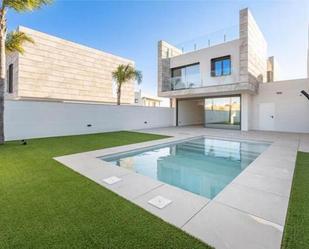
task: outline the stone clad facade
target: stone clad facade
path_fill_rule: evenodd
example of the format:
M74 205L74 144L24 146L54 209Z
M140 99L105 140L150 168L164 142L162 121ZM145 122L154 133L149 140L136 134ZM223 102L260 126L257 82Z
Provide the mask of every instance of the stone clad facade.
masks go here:
M266 82L267 62L267 43L261 31L248 8L240 10L240 17L239 24L240 22L239 31L239 38L241 42L240 53L240 75L241 81L248 81L253 83L258 82Z
M169 80L170 76L170 57L172 57L177 56L182 54L182 51L174 46L162 40L158 42L158 93L162 92L161 91L161 90L165 90L165 86L164 83Z
M7 66L13 64L14 68L13 83L14 81L13 93L6 93L7 99L39 99L56 100L79 101L89 101L109 103L116 103L116 91L112 76L112 72L121 64L130 64L134 66L134 62L130 60L101 51L78 44L33 30L25 27L19 27L19 30L25 32L34 39L35 44L29 43L24 43L25 54L10 54L7 58ZM133 81L123 85L121 102L124 104L130 104L134 103L134 83Z

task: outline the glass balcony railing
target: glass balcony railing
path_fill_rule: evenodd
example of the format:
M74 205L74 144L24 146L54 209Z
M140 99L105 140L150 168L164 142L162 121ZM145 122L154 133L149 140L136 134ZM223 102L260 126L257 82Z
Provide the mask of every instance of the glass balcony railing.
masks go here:
M239 39L239 27L238 25L235 25L219 30L215 32L204 35L181 43L176 45L177 48L181 49L183 53L185 53L190 52L209 47L217 45L231 41L237 39Z
M163 87L163 91L167 91L180 90L184 89L197 88L202 87L202 81L196 77L189 79L185 79L182 77L173 77L168 80L164 82Z

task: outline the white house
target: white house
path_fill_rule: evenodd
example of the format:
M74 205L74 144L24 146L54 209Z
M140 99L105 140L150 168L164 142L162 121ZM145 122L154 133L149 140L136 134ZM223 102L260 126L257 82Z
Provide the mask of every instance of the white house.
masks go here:
M268 130L294 132L309 132L309 102L305 95L300 92L304 90L309 92L309 78L285 81L276 81L278 68L274 57L268 57L266 40L248 8L240 10L239 25L239 37L227 42L224 35L221 43L185 53L182 49L176 47L164 41L159 41L158 46L158 96L172 98L176 106L175 121L175 126L192 125L202 125L206 127L248 130Z
M163 100L162 99L157 97L158 96L154 96L147 94L143 93L140 89L139 91L135 91L135 104L141 106L156 107L160 107Z

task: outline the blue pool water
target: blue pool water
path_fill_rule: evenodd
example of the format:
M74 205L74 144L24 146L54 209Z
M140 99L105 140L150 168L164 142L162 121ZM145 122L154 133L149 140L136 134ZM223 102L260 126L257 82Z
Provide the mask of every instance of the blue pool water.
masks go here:
M220 140L202 137L171 144L166 144L153 148L114 155L100 158L117 166L129 169L135 172L183 189L202 196L212 199L228 184L266 149L270 145L266 143Z

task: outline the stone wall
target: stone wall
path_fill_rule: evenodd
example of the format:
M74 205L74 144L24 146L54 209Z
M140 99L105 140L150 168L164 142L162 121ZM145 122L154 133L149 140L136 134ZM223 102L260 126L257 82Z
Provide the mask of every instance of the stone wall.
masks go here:
M240 10L240 18L239 25L240 25L239 34L241 43L240 48L240 78L242 82L253 82L251 83L260 82L266 82L267 62L267 44L263 35L261 31L255 21L251 13L248 8Z
M182 54L182 51L174 46L164 41L159 41L158 44L158 94L159 96L161 91L170 90L167 84L164 84L169 82L171 76L170 69L170 58L178 55Z
M92 101L116 103L116 93L112 78L112 72L119 64L130 64L135 65L133 61L65 40L24 27L20 27L19 30L24 32L31 36L34 40L36 44L24 43L25 53L18 58L18 88L15 97L24 98L42 98L78 101ZM121 103L134 103L134 83L133 81L123 86Z
M8 99L14 98L18 93L18 84L17 86L18 81L19 73L18 75L19 69L19 62L18 64L19 58L17 53L8 53L6 57L6 66L7 70L12 63L13 65L13 93L8 93L8 75L7 75L6 75L5 94L5 98ZM8 74L8 70L7 71L6 73Z

